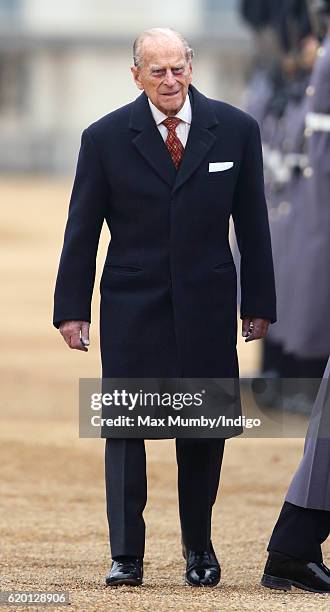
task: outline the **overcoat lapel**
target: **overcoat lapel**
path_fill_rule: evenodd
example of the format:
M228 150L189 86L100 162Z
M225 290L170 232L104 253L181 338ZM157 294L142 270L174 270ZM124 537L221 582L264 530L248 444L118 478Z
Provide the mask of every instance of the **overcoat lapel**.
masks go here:
M147 97L144 92L136 99L133 105L132 110L129 127L133 130L138 133L134 135L132 142L139 152L147 161L163 180L164 180L172 187L174 183L177 171L173 163L167 148L152 116Z
M129 127L137 132L132 141L140 153L152 167L175 191L184 184L197 169L217 139L210 129L218 124L218 120L207 98L198 92L195 87L189 86L189 93L192 105L192 120L187 143L181 164L177 171L152 116L146 94L142 93L133 104Z
M189 92L192 109L192 120L188 138L184 154L179 168L176 177L173 190L175 190L181 187L197 169L207 154L210 149L216 141L216 137L210 129L218 124L218 119L208 99L203 95L194 87L190 85Z
M192 122L190 129L187 143L183 157L179 168L177 172L176 178L173 189L174 191L181 187L191 176L199 166L216 140L216 136L208 130Z

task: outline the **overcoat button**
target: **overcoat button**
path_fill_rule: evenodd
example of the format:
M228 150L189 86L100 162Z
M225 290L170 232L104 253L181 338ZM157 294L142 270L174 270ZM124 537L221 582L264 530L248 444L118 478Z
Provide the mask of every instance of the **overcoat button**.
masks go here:
M311 85L309 85L306 90L307 97L308 96L314 96L315 92L315 87Z
M311 178L313 175L313 168L309 166L308 166L304 169L303 174L305 178Z

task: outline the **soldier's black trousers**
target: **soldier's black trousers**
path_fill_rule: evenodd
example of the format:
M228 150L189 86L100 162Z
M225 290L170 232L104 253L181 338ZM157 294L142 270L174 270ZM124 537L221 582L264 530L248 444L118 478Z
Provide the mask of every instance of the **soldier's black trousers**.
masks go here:
M321 563L323 558L322 555L321 544L328 538L330 531L330 511L305 508L292 504L288 502L284 502L277 522L274 528L268 547L268 551L275 551L312 562Z
M147 499L146 459L144 439L106 439L105 452L105 468L107 512L110 534L110 544L112 558L124 555L143 557L145 546L145 526L143 514ZM183 540L187 548L197 551L208 549L211 536L211 522L212 508L216 499L224 449L225 439L176 439L176 454L178 469L178 487L180 520Z

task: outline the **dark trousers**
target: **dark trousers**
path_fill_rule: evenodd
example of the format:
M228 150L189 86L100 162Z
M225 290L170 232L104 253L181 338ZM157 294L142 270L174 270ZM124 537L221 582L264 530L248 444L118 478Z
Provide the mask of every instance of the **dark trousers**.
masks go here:
M144 439L106 439L105 452L105 468L107 512L110 534L110 544L112 558L124 555L143 557L145 545L145 526L143 514L147 499L146 459ZM211 522L212 508L216 499L224 449L225 439L176 439L176 454L178 469L178 487L180 520L183 540L187 548L197 551L208 549L211 536Z
M323 558L322 555L321 544L328 538L330 531L330 511L304 508L285 501L274 529L268 547L268 551L275 551L312 562L321 563Z

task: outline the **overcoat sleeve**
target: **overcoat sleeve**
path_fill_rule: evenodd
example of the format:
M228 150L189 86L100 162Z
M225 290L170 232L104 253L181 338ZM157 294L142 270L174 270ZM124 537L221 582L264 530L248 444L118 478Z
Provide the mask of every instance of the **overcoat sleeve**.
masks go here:
M244 150L234 195L233 209L232 213L237 241L241 256L240 276L241 280L241 318L250 317L269 319L273 324L276 320L276 300L274 274L270 234L267 207L264 192L263 166L261 140L259 127L257 122L251 118L251 125Z
M82 135L80 149L65 231L64 240L56 282L54 300L53 325L58 328L62 320L78 320L91 321L91 301L95 278L96 257L100 234L106 212L106 208L109 197L109 187L92 136L87 128Z

